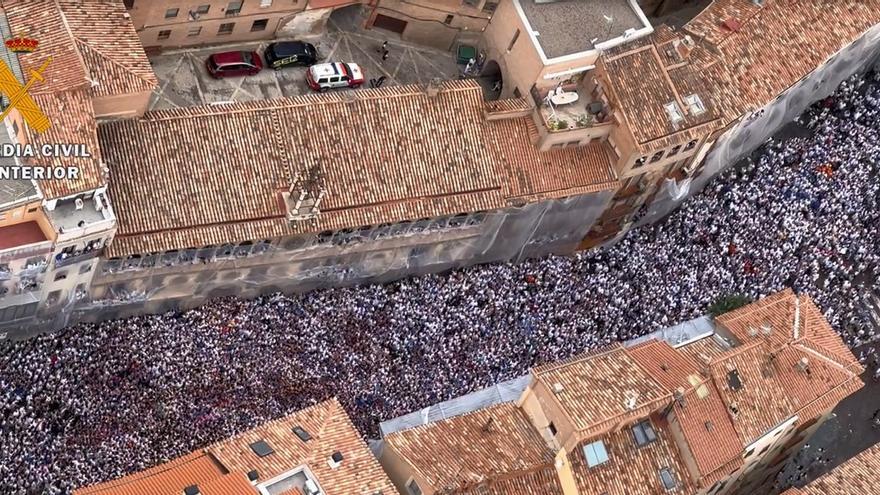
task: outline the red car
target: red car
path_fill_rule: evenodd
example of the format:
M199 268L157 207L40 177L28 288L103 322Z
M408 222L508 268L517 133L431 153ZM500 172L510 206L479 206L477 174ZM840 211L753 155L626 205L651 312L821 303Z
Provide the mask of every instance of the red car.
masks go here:
M263 64L262 60L257 52L234 51L212 54L206 61L206 66L209 73L212 77L217 78L251 75L259 73L263 69Z

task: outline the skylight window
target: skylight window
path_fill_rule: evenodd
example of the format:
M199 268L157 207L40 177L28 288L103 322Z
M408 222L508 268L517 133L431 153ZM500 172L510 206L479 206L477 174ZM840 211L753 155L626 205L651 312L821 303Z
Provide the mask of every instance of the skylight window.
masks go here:
M691 94L693 95L686 96L684 100L688 107L689 111L692 115L699 115L705 113L706 109L700 97L696 94Z
M679 106L676 102L670 102L666 104L665 103L664 108L672 124L677 124L684 120L684 117L681 110Z
M657 438L649 420L645 420L638 423L632 427L632 430L636 444L640 447L652 442Z
M273 453L274 451L268 443L263 440L258 441L253 443L249 446L258 457L264 457L268 455Z
M659 473L660 478L663 486L666 490L672 490L676 488L677 484L674 476L672 472L669 468L662 468Z
M609 461L609 457L604 444L601 440L586 445L582 448L589 467L594 467Z
M292 431L300 440L304 442L308 442L312 437L306 430L300 426L297 426L292 429Z

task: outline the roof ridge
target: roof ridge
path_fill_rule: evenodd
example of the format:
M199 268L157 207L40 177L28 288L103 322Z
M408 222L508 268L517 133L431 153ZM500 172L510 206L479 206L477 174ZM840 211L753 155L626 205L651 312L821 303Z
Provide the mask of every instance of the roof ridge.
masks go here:
M248 113L265 111L269 112L285 109L311 107L316 105L345 104L350 102L384 100L417 96L427 96L418 83L394 87L392 92L385 88L366 88L357 92L349 98L344 96L340 93L328 94L310 94L216 105L209 104L150 111L137 121L161 122L165 121L190 119L211 116L217 116ZM476 92L481 90L478 85L463 86L446 88L440 93L453 92ZM119 122L128 122L128 120L107 123L103 125L113 125ZM460 81L448 81L448 83L456 83Z
M624 348L621 343L616 342L607 346L583 353L576 354L566 359L533 367L531 371L535 374L541 374L587 360L606 355Z
M91 45L89 42L78 36L72 35L79 45L84 46L93 52L101 56L101 58L121 68L134 77L138 78L154 87L158 85L158 80L155 81L149 80L140 74L133 71L133 70L97 48ZM91 77L86 78L91 80Z
M65 30L68 35L72 40L76 40L77 38L74 34L66 15L58 0L52 0L56 8ZM88 83L89 79L87 76L87 65L79 50L73 49L79 62L80 68L82 72L84 83Z

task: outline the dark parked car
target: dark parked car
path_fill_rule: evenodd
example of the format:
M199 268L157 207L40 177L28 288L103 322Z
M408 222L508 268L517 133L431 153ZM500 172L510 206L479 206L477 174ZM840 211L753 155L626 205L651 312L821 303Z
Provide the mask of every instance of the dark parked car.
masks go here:
M288 41L268 44L264 54L266 61L266 65L276 70L288 66L310 66L316 63L318 59L317 51L313 45L309 43L298 41Z
M263 64L259 54L255 52L237 51L232 51L213 54L207 59L206 64L208 72L215 78L250 75L256 74L263 68Z

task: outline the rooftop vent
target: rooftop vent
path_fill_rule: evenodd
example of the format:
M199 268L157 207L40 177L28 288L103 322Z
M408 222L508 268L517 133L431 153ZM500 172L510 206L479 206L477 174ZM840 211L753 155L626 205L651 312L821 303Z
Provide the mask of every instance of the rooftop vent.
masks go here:
M729 388L733 390L738 391L743 388L743 384L737 370L733 369L733 370L729 371L727 377Z
M431 97L435 97L440 94L442 87L443 83L442 79L438 78L432 78L427 85L426 92L427 96Z
M710 432L714 430L714 424L712 423L713 422L708 420L706 421L705 422L705 426L706 430Z
M308 442L312 437L306 430L300 426L295 426L292 431L300 440L304 442Z
M559 394L563 392L564 390L564 386L560 383L558 382L553 384L552 388L554 393Z
M628 391L626 394L626 398L624 402L625 408L631 411L636 409L637 407L638 393L634 391Z
M772 334L773 328L769 320L765 320L762 325L761 327L761 331L765 336L769 336Z
M732 415L733 415L735 419L739 412L738 408L738 404L736 402L732 402L729 406L729 409Z
M806 357L802 357L796 364L796 368L801 372L808 374L812 373L810 372L809 359Z
M341 464L344 457L341 452L335 451L331 456L328 462L329 466L333 469L338 468Z
M200 495L200 491L197 485L191 485L184 488L183 493L185 495Z
M681 407L685 407L686 403L685 402L685 389L682 387L678 387L673 393L673 395L675 399Z
M247 477L249 481L253 482L259 479L259 475L257 471L256 470L252 470L247 473Z
M249 445L253 452L259 457L264 457L274 452L274 451L265 440L260 440Z

